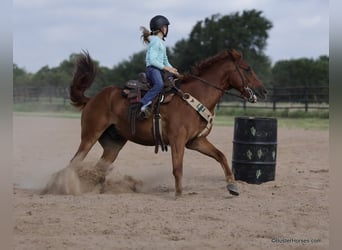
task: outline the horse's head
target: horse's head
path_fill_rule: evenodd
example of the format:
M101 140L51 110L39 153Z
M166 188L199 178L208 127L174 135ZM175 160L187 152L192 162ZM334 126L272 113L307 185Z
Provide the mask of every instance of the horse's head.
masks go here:
M254 103L257 101L257 97L265 99L267 92L262 82L258 78L256 74L246 61L244 61L241 53L235 50L229 50L228 52L230 55L231 61L233 62L234 66L233 70L234 74L230 75L228 84L229 84L228 88L233 88L239 91L244 98L250 102Z

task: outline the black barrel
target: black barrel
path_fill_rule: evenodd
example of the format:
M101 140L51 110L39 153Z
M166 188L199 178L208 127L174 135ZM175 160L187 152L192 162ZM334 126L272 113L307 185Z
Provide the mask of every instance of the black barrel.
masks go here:
M241 117L236 117L234 127L233 153L232 162L232 169L236 180L241 180L253 184L259 184L265 182L275 180L275 172L277 149L277 120L273 118Z

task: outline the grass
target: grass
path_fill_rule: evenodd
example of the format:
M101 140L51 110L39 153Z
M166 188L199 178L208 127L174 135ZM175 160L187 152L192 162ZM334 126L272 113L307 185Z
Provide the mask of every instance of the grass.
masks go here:
M39 102L28 102L14 103L13 106L14 115L23 116L38 116L51 117L72 118L80 118L81 112L77 111L68 101L61 98L53 98L50 100L45 98L41 98Z
M315 129L325 130L329 129L329 119L315 118L285 118L279 117L281 118L272 117L277 119L278 123L278 127L292 128ZM72 112L67 111L63 112L14 112L14 115L19 116L54 117L64 118L79 119L81 115L81 112ZM234 120L236 116L229 116L217 115L214 120L214 126L234 126Z
M278 121L278 127L311 129L323 129L321 130L329 129L329 110L311 110L308 112L301 110L293 110L285 109L274 111L267 109L256 109L248 108L244 110L241 108L228 108L222 107L216 111L216 116L214 120L214 125L219 126L234 126L234 118L242 116L253 117L265 117L276 118ZM61 100L51 100L53 101L17 103L13 104L14 115L23 116L36 116L68 118L75 118L79 119L82 113L74 109L69 103L65 103Z
M329 129L329 109L323 109L309 110L307 113L303 110L282 109L274 111L270 109L266 109L260 108L256 109L250 108L243 110L243 108L226 108L224 107L217 110L215 119L214 124L217 125L234 126L234 118L242 116L245 117L261 117L276 118L278 122L278 127L296 128L311 129Z
M301 110L295 109L284 108L273 111L272 109L260 108L257 109L253 108L248 108L244 111L243 108L234 108L222 107L216 111L216 115L220 116L249 116L262 117L297 118L314 118L329 119L329 109L322 109L310 110L306 113L302 108Z
M325 130L329 129L329 119L313 118L291 118L273 117L271 118L276 118L278 123L278 127L289 128L294 128L313 129ZM214 121L214 125L221 126L234 126L234 122L235 116L218 116L220 115L216 116Z
M14 103L13 106L13 110L16 112L44 112L42 113L51 112L51 113L58 112L71 112L75 110L71 105L70 103L66 101L64 103L63 99L59 99L55 98L57 99L53 99L50 101L46 100L42 100L38 102L28 102Z
M12 113L16 116L23 116L42 117L50 117L69 118L75 118L79 119L81 116L81 112L63 111L65 112L51 112L47 111L37 112L18 112L16 111Z

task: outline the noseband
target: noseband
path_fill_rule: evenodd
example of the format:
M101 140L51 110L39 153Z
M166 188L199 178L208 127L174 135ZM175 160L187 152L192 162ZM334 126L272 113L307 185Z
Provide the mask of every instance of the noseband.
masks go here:
M248 83L245 80L245 79L242 74L240 68L238 64L235 64L236 69L239 74L243 84L244 89L248 94L247 100L252 103L255 103L256 101L256 97L252 89L248 87ZM247 69L245 69L245 70L250 72L251 70L251 69L249 65Z
M255 103L256 101L256 97L252 89L248 87L248 84L243 76L241 72L240 67L238 64L235 64L236 69L239 74L240 78L241 78L244 90L248 93L248 97L247 98L241 94L239 95L229 92L229 91L222 88L218 87L214 84L200 77L190 74L191 77L200 81L203 83L212 87L223 92L225 94L241 98L242 99L247 99L248 102ZM245 70L249 71L252 69L249 67Z

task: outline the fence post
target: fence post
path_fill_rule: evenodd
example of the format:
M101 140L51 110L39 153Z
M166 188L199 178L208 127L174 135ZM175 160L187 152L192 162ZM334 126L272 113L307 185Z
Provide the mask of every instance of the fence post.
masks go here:
M48 86L48 91L49 99L49 103L52 103L52 95L53 95L52 91L53 91L51 86Z
M273 111L276 111L276 88L277 87L273 86L273 99L272 97L273 101Z
M64 108L66 106L66 102L68 94L67 96L67 88L62 88L63 102Z
M308 85L306 81L304 89L304 96L305 108L305 112L308 112L308 98L309 100L308 95Z

